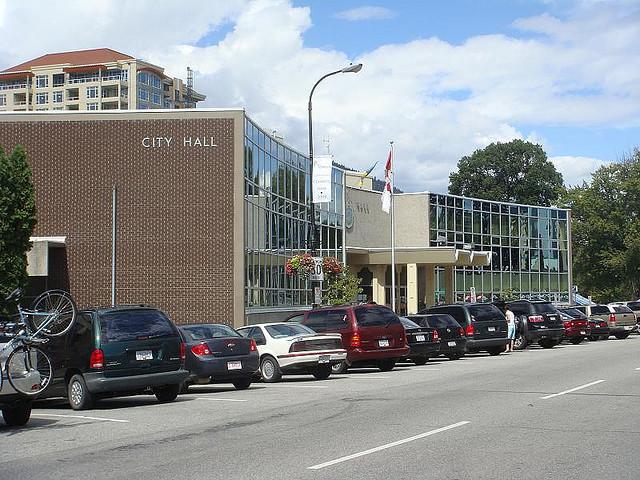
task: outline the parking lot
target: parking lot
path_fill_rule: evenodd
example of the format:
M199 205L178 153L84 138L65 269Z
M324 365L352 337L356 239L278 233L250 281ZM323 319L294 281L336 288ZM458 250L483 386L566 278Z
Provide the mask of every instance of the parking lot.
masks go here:
M423 366L401 365L389 373L366 368L318 382L310 376L287 377L279 384L256 384L244 392L228 386L197 386L173 403L158 404L154 396L124 397L105 400L95 409L75 413L64 402L53 399L39 402L27 427L12 430L0 424L3 451L0 478L125 478L148 479L199 478L372 478L488 479L493 478L638 478L640 425L637 405L640 397L640 338L635 335L627 339L576 345L564 344L551 350L536 348L501 356L471 355L457 361L436 358Z

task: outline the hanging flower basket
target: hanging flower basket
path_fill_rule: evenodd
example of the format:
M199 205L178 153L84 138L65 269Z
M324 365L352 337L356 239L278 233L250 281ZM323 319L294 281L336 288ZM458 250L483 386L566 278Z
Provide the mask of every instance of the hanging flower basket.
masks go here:
M286 262L285 268L285 272L288 276L292 276L295 274L299 275L304 278L308 277L314 271L315 265L312 255L308 253L303 254L294 256Z
M306 253L300 255L296 255L287 261L285 267L285 273L289 276L298 275L305 279L314 272L315 264L312 254ZM335 257L323 257L323 273L330 278L334 278L342 273L344 267L340 263Z

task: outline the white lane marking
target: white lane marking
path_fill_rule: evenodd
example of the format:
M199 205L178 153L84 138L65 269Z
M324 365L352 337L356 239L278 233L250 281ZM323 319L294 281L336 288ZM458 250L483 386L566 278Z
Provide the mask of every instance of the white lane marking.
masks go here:
M249 400L243 399L236 399L218 398L198 397L197 396L196 400L218 401L229 402L246 402Z
M307 469L317 470L340 463L373 453L400 445L446 431L470 423L469 421L463 421L451 425L433 430L414 436L370 449L357 453L326 462L309 467Z
M266 388L278 388L276 387L285 388L302 388L321 389L325 389L329 387L327 386L311 385L291 385L284 383L285 384L270 385Z
M563 395L579 390L595 385L606 381L604 380L598 380L593 382L570 389L557 393L541 397L539 398L543 399L547 399Z
M73 418L86 419L93 420L110 422L123 423L130 423L130 421L128 420L115 419L95 417L87 416L76 415L72 415L50 414L32 413L31 416L40 417L50 417Z
M639 371L640 370L640 366L639 368L634 369L637 371Z

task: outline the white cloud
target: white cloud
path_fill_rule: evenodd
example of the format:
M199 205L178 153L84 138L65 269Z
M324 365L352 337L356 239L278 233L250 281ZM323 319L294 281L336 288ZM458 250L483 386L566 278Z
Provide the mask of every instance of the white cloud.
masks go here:
M386 158L389 140L396 141L396 182L402 189L446 191L449 173L461 157L492 142L524 138L545 142L534 132L522 131L517 125L529 125L536 129L551 126L614 128L640 125L640 64L637 60L637 47L640 43L640 22L627 5L589 4L589 13L598 8L598 16L587 15L579 8L563 21L548 15L519 20L513 25L528 35L524 38L501 35L476 36L456 45L432 37L401 44L382 45L354 60L339 50L305 47L304 36L313 23L313 9L293 6L291 0L241 0L209 1L183 0L178 8L168 3L145 0L133 2L68 0L62 8L50 9L46 0L8 3L5 26L0 26L0 38L13 40L0 43L0 66L7 67L48 52L107 46L152 61L176 76L184 76L187 65L195 69L195 88L207 95L206 107L245 107L248 114L268 131L276 129L288 143L305 153L307 149L307 99L313 83L324 74L358 60L365 64L361 73L337 75L324 81L313 94L315 150L323 150L322 139L330 135L332 151L340 163L363 169ZM196 41L214 31L228 32L211 46L196 47ZM68 22L72 10L74 24L93 27L70 31L58 27ZM569 168L565 178L570 182L588 173ZM583 169L598 165L577 159ZM27 19L30 30L39 34L23 35ZM570 160L558 160L563 167Z
M595 158L579 156L557 156L548 158L563 176L565 185L570 186L581 186L583 182L590 182L592 173L602 166L611 162Z
M377 20L381 20L393 18L395 16L394 12L384 7L372 6L363 6L361 7L355 8L339 12L334 16L337 18L350 21Z

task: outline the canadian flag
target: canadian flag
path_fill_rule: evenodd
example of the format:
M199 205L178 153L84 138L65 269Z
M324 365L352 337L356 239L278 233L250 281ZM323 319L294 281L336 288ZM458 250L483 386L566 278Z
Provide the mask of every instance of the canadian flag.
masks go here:
M387 162L385 168L385 186L381 197L382 203L382 209L385 213L389 213L391 207L392 185L391 179L392 171L392 151L390 151Z

